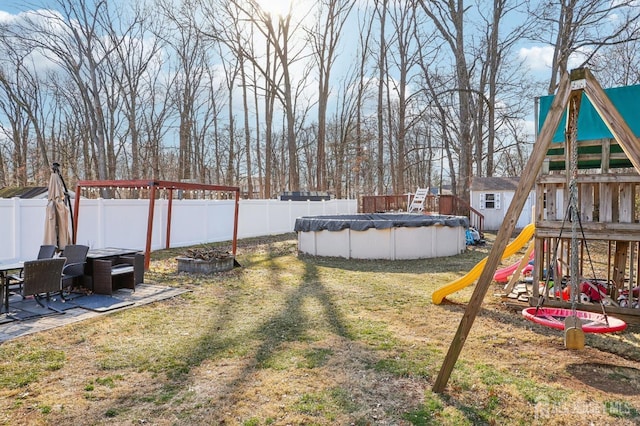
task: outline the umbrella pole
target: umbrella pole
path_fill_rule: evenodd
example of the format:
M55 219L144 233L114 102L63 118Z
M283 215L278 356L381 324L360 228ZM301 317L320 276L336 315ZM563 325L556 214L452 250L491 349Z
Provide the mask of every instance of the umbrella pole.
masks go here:
M62 182L64 190L65 200L69 208L71 222L73 225L73 210L70 199L69 193L65 182L60 172L60 163L54 162L52 166L52 171L57 174L60 178ZM75 230L73 226L71 228L71 241L75 241L75 234L74 236Z

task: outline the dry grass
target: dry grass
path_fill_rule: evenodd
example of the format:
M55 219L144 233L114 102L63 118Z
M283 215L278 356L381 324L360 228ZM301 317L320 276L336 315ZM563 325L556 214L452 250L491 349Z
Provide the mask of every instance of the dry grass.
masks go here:
M619 335L588 335L585 351L568 351L563 348L562 333L525 322L518 313L506 309L490 290L443 395L430 391L472 290L467 289L452 296L456 303L437 306L431 304L431 291L465 273L489 251L481 247L451 258L414 261L355 261L297 256L294 235L241 242L238 259L243 268L209 277L175 273L177 249L155 253L147 280L192 290L179 298L129 310L0 344L0 424L101 424L352 425L599 424L637 424L640 419L640 332L636 326Z

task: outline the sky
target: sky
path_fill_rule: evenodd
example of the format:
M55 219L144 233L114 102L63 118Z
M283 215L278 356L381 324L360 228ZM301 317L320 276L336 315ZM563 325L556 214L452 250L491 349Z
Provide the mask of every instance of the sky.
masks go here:
M548 75L553 54L553 48L549 46L535 45L529 43L513 50L514 61L522 62L529 70L532 77L541 79L543 81L548 80ZM45 8L47 4L51 4L54 2L20 1L9 0L4 2L0 6L0 23L4 21L13 19L18 13L39 8ZM275 15L288 12L289 8L289 0L258 0L259 3ZM531 115L529 120L524 124L529 134L533 134L535 127L533 121L534 111L534 99L531 102ZM296 12L309 10L309 0L296 0L303 2L302 6L298 5L294 8ZM343 56L337 64L336 75L338 74L340 66L340 61L345 58L350 60L348 53L350 48L346 44L343 48ZM311 83L308 88L310 97L316 88L315 84ZM346 37L347 40L357 43L357 37ZM236 95L235 99L239 102L241 97ZM238 104L237 111L241 110L240 104ZM368 0L357 0L365 3ZM352 12L352 16L357 15ZM346 68L346 64L342 64Z

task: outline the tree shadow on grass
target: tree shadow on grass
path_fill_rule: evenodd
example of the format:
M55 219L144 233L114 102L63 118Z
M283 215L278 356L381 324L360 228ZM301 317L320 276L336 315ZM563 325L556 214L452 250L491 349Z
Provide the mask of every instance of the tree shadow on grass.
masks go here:
M349 340L349 334L342 315L326 288L319 278L317 269L312 265L305 265L305 271L299 285L294 287L278 282L271 282L273 288L288 292L285 296L280 310L253 329L242 331L237 335L222 335L221 330L233 329L238 318L239 304L246 303L242 298L243 290L242 285L230 291L215 318L211 322L207 332L198 339L183 348L188 353L183 354L171 368L166 370L169 379L166 384L151 395L145 395L145 399L159 401L188 390L191 385L191 372L207 361L226 358L229 353L242 347L244 343L258 341L258 346L251 350L253 362L240 362L240 370L235 370L234 376L226 380L224 384L217 383L218 388L211 399L222 398L233 401L235 395L241 395L243 388L253 385L256 368L268 367L272 359L277 358L279 352L290 342L310 342L319 327L328 332ZM305 304L311 298L320 309L313 318L305 311ZM120 398L120 403L124 406L133 406L140 396L131 395ZM277 279L277 273L273 273L273 279Z
M263 342L256 352L256 360L260 365L267 361L285 342L308 341L310 337L307 332L313 331L314 323L302 309L306 299L314 299L322 306L324 320L329 324L328 331L341 337L348 338L348 332L341 314L325 287L319 279L317 269L310 265L305 265L305 272L300 285L289 294L280 313L265 323L256 331L256 335L262 337Z
M605 352L614 354L628 360L640 362L640 355L638 339L630 332L637 331L637 327L632 327L620 333L585 333L585 339L586 345ZM520 312L482 307L477 316L488 318L496 322L520 329L530 331L543 336L562 339L564 338L564 331L534 323L525 319ZM439 306L447 311L459 313L463 315L466 309L466 304L444 304ZM514 337L519 333L514 331ZM472 334L474 329L472 326L471 332Z

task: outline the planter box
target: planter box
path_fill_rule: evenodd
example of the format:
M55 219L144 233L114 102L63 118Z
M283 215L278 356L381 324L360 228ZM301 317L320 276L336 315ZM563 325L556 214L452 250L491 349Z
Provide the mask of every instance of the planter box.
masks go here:
M184 272L202 274L209 274L231 270L234 266L234 256L230 256L222 259L206 260L183 257L177 257L178 265L178 272Z

